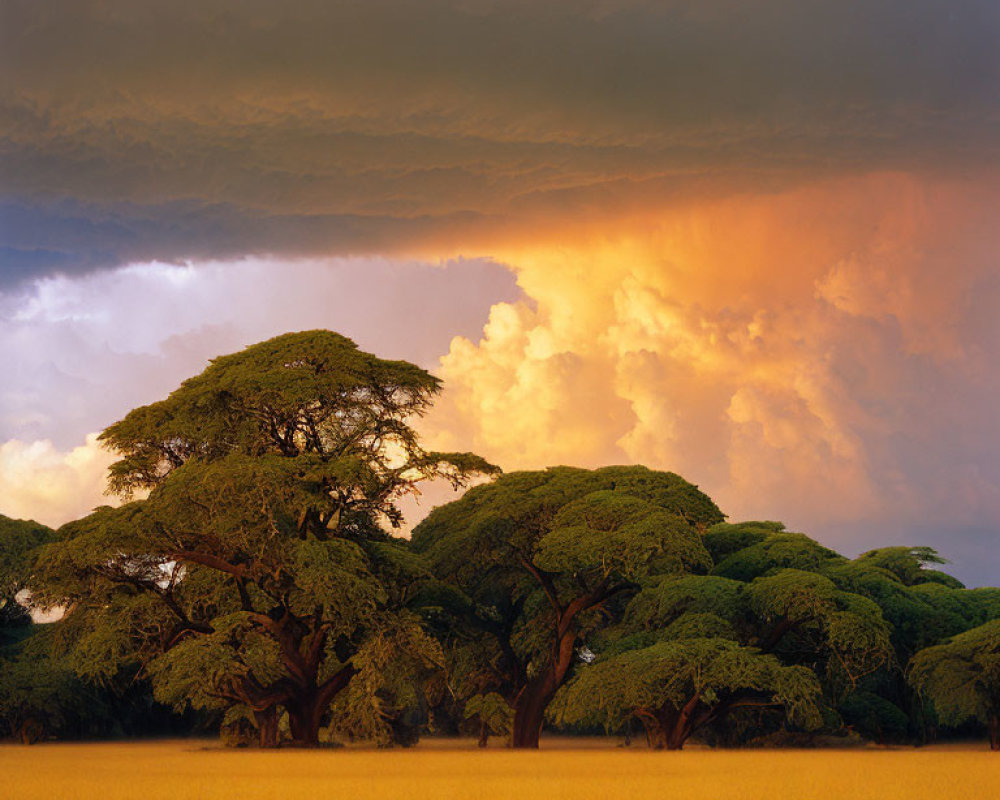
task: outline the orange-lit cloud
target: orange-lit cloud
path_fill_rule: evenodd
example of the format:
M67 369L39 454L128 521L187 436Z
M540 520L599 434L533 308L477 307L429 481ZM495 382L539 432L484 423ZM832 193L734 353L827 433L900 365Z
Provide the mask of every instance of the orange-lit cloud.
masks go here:
M528 301L494 306L481 341L456 338L441 365L449 396L432 421L443 442L464 441L510 469L562 463L640 462L681 472L707 488L731 515L787 518L817 525L864 519L986 522L1000 518L994 455L970 449L977 438L996 440L992 406L1000 381L992 364L1000 353L991 309L1000 305L994 246L1000 181L987 178L973 185L893 173L815 183L776 194L745 194L613 221L604 227L568 226L546 240L516 244L497 254L514 268ZM939 505L954 480L954 462L933 460L955 446L969 456L964 468L978 473L976 501L961 508Z
M66 451L60 451L48 439L29 442L11 440L0 443L0 513L13 518L35 519L51 526L57 526L90 512L95 506L112 502L104 496L107 468L113 459L98 443L95 434L87 436L85 444Z

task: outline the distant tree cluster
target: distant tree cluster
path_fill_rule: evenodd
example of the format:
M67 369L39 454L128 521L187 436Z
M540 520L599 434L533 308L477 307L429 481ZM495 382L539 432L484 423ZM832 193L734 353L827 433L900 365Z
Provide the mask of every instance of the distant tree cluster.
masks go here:
M948 729L988 730L993 748L1000 749L1000 589L969 589L934 567L942 561L930 548L886 547L850 560L775 521L730 524L710 498L678 475L635 466L589 470L566 467L504 475L475 454L426 452L412 426L441 389L437 379L410 363L377 359L338 334L317 331L281 336L219 359L160 402L136 409L101 435L119 459L110 469L110 489L125 500L54 530L0 516L0 726L22 741L216 729L231 743L314 745L348 738L409 745L426 732L504 737L513 747L536 748L544 726L570 733L641 733L653 748L679 749L692 737L717 745L796 743L854 735L882 742L921 742ZM391 533L402 521L398 500L435 477L459 486L492 477L429 515L406 540ZM58 623L32 624L30 606L64 608Z

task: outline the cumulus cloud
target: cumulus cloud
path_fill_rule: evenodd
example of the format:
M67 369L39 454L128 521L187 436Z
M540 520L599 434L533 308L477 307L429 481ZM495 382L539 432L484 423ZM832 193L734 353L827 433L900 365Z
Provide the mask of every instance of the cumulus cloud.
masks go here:
M31 442L12 440L0 443L0 512L9 517L35 519L54 528L89 512L95 507L114 502L104 495L107 468L113 459L97 442L97 434L90 434L83 445L65 451L57 449L50 440L38 440Z
M897 174L876 174L864 178L835 180L771 195L739 196L622 222L615 230L577 231L574 245L514 247L502 256L515 266L528 302L495 305L479 342L457 337L441 364L448 396L431 423L441 441L464 440L508 468L533 468L554 463L642 463L679 472L702 485L734 518L777 517L855 549L904 537L912 530L947 554L956 529L986 530L1000 521L1000 433L995 424L995 399L1000 391L998 326L992 312L1000 303L994 246L1000 181L971 187ZM985 582L997 560L980 541L978 569L966 560L963 574ZM967 555L969 540L956 533L958 550Z

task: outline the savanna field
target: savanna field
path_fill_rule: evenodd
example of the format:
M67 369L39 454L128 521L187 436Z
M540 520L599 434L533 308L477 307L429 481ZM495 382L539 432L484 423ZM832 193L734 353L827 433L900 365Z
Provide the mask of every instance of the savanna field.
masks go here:
M266 800L291 797L384 798L493 798L515 800L628 797L697 798L734 800L779 797L807 800L887 798L994 798L1000 785L1000 758L984 745L948 745L923 748L819 750L711 750L692 747L681 752L653 752L642 746L625 749L617 746L620 740L548 740L537 753L495 747L480 752L469 740L430 740L413 749L233 750L207 740L0 746L1 797L22 800L122 800L229 799Z

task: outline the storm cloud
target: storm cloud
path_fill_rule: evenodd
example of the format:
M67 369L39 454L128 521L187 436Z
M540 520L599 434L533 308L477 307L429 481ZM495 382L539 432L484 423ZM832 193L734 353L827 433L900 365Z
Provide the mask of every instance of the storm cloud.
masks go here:
M9 1L4 3L3 96L4 277L8 283L55 272L85 271L139 261L178 261L260 254L306 256L466 249L544 219L746 189L775 189L818 176L875 169L973 171L997 158L1000 11L994 2L761 2L494 2L490 1L237 3L47 2Z
M508 469L635 462L680 472L706 489L732 517L777 517L851 553L880 544L932 544L954 559L956 574L973 583L996 583L1000 570L1000 432L994 410L1000 390L1000 268L1000 6L991 0L821 1L463 0L263 3L36 2L4 0L0 98L0 339L5 377L0 402L0 509L62 522L92 502L106 459L89 436L135 404L159 398L210 357L284 330L327 326L353 336L367 349L436 368L447 390L423 429L432 445L479 452Z

